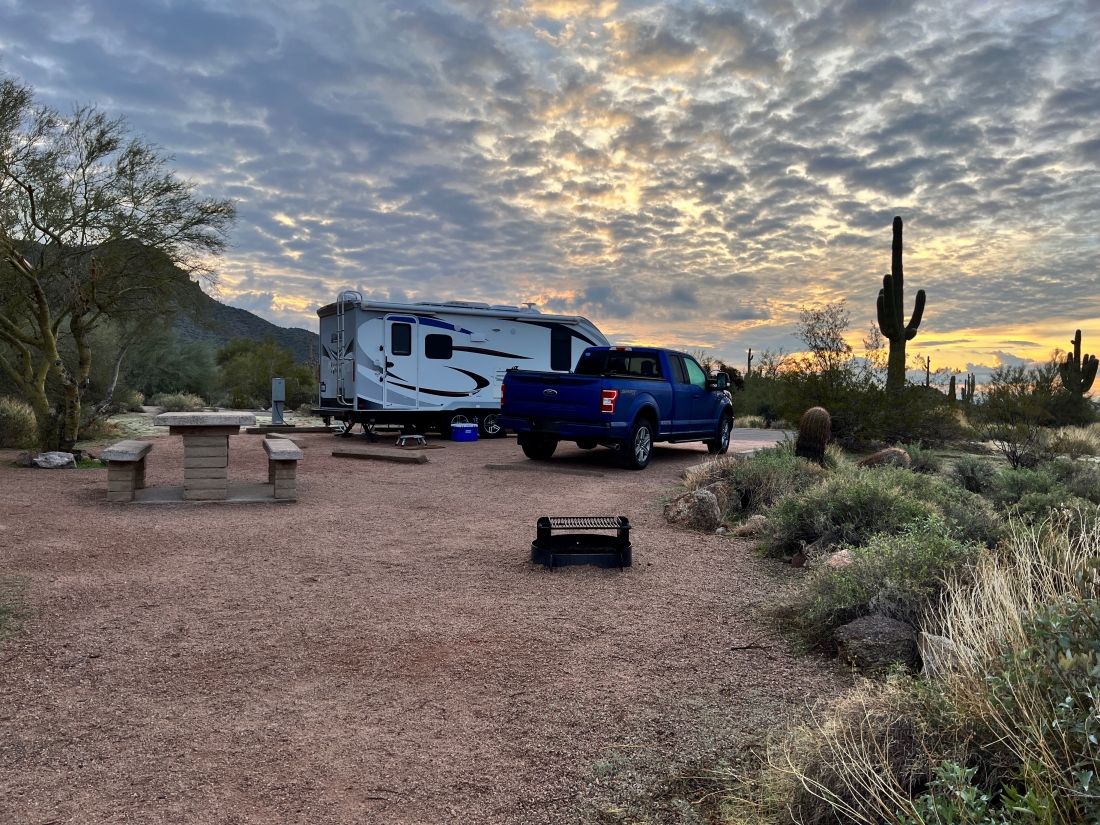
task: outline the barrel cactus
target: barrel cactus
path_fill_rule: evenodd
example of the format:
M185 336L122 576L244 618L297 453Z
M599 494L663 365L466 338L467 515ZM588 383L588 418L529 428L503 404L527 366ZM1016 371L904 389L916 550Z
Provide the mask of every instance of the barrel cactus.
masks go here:
M818 463L824 465L825 450L830 437L831 429L831 416L824 407L814 407L807 410L800 420L795 448L796 455Z

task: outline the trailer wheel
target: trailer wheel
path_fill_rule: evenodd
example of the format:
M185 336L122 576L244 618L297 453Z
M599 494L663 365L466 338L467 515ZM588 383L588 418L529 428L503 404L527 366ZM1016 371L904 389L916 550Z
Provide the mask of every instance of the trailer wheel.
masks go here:
M490 411L479 417L479 430L480 436L487 439L504 437L506 434L505 430L499 423L500 412Z
M523 445L522 449L524 453L529 459L542 461L549 460L555 451L558 444L557 439L544 438Z

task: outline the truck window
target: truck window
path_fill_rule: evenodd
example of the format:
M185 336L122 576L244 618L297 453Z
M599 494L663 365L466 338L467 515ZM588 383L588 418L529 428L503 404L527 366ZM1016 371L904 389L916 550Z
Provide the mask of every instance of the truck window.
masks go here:
M706 375L700 366L692 358L684 358L684 364L687 371L689 383L706 390Z
M556 371L569 371L573 365L571 356L572 348L572 335L568 329L557 327L551 327L551 348L550 352L551 370Z
M393 323L391 329L391 354L397 356L407 356L412 354L412 328L410 324L404 323Z
M452 358L453 352L453 342L451 336L442 334L429 334L425 338L424 354L427 359L438 360L448 360Z
M689 384L690 382L687 377L686 371L683 364L682 356L669 354L669 359L672 366L676 382L682 384Z
M657 379L663 377L657 352L596 351L598 352L586 351L578 362L576 373L583 375L598 375L613 374L634 377Z

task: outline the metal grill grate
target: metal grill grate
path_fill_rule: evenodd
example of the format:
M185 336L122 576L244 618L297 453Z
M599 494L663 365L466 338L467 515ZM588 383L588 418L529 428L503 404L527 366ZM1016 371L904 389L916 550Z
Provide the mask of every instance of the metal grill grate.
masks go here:
M550 527L554 529L617 529L628 525L626 518L622 517L602 516L590 516L588 517L549 517Z

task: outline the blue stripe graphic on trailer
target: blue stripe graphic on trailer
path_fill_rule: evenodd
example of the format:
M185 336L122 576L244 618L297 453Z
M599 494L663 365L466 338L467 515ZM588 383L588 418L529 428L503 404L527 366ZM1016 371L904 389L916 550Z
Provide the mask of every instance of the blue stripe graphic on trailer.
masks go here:
M420 320L421 324L459 332L465 334L473 334L471 331L461 327L457 327L453 324L442 321L433 316L422 316L417 316Z
M541 327L549 329L560 328L566 329L572 337L578 338L591 346L601 346L585 335L576 330L573 326L561 323L553 322L544 322L523 320L517 322Z
M452 350L466 352L519 359L526 360L531 360L531 357L477 347L461 346L452 346Z

